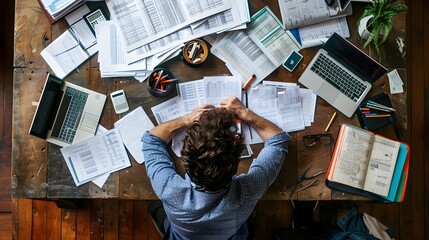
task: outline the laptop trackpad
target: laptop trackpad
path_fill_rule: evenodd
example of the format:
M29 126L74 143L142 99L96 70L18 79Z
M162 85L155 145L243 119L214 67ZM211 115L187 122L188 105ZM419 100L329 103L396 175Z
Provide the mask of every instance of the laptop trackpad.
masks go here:
M318 89L317 94L327 101L328 103L333 104L339 96L340 94L340 92L333 87L333 86L328 83L325 83Z

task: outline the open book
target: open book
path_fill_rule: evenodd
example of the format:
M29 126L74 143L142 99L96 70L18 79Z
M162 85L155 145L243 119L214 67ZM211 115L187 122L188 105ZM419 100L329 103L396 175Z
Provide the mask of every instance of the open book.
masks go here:
M371 196L372 194L386 200L393 201L400 201L403 197L403 193L405 189L407 172L403 169L408 169L406 165L409 149L407 144L384 137L354 126L343 124L340 129L335 147L327 175L327 185L334 183L341 186L340 190L358 193L371 193L363 195Z

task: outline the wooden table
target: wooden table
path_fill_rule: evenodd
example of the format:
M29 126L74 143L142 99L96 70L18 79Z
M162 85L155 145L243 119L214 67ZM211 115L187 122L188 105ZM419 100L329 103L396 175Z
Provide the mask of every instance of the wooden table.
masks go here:
M48 21L35 0L16 0L15 29L13 126L12 189L13 197L52 199L77 198L157 199L147 178L144 164L140 165L131 157L132 167L111 174L102 189L91 182L76 188L58 147L38 138L29 135L28 132L46 76L50 69L40 54L41 50L51 42L68 27L64 19L52 25ZM262 199L281 200L293 199L309 200L364 199L360 197L330 190L324 184L324 175L319 176L317 185L300 192L291 194L291 190L286 188L312 163L310 174L327 169L330 159L330 146L319 144L311 148L303 146L302 135L323 133L335 109L318 97L314 124L302 131L290 133L291 139L289 153L277 179ZM166 100L153 97L147 92L146 85L132 78L101 78L96 56L79 67L79 72L75 72L65 79L71 82L107 94L119 89L124 89L127 95L131 110L141 105L153 122L156 122L149 108ZM387 42L382 47L382 64L390 69L397 68L404 82L406 91L405 48L405 17L400 16L395 19L394 29ZM208 75L230 74L224 63L214 56L202 66L197 68L191 68L177 58L162 65L167 68L182 81L196 80ZM315 47L301 51L304 58L292 74L280 67L267 77L267 80L292 82L296 82L318 49ZM407 124L406 93L390 96L398 117L397 125L403 138L407 138L406 128ZM352 2L354 15L348 17L351 35L350 40L362 49L362 44L356 32L356 24L365 4ZM109 129L113 127L113 123L121 117L114 112L111 101L107 100L100 124ZM356 117L348 118L339 112L329 131L335 139L340 124L349 123L360 126ZM281 18L277 1L250 0L252 15L267 3L280 20ZM369 95L375 95L381 92L389 93L388 78L385 76L375 83ZM252 158L241 161L239 168L239 173L246 172L252 160ZM260 152L262 144L252 146L254 153ZM178 171L184 173L180 161L176 159ZM391 132L382 130L381 134L392 136ZM375 58L373 50L363 49Z

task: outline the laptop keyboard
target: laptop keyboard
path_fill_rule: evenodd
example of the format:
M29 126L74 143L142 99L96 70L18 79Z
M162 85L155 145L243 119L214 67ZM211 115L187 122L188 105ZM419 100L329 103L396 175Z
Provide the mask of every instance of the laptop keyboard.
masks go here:
M70 104L65 117L63 124L59 133L58 138L63 141L70 143L72 143L80 120L87 100L88 94L73 88L67 87L65 93L67 95L71 97Z
M360 97L364 92L367 87L357 79L347 72L343 70L341 66L338 65L323 54L320 54L318 58L315 62L311 68L311 70L331 84L341 92L347 96L352 100L356 102L358 101Z

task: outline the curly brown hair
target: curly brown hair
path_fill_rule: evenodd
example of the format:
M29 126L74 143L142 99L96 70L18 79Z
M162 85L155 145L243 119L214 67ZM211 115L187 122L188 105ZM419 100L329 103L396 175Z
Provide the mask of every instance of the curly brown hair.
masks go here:
M200 117L199 121L195 121L191 127L187 130L187 134L184 140L184 145L181 153L186 171L193 182L197 185L197 189L201 191L217 191L225 189L231 184L232 178L237 172L239 161L239 157L244 147L244 136L237 132L237 126L234 114L229 112L224 108L217 108L204 112Z

